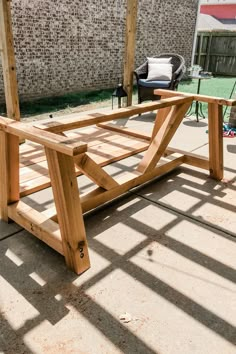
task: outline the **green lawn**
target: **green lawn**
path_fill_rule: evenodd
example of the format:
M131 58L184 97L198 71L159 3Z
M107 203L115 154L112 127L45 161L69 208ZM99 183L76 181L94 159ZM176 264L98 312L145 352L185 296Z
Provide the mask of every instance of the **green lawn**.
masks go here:
M27 102L21 102L20 106L22 118L46 113L51 113L71 107L81 106L106 101L106 105L111 105L111 95L114 89L110 89L108 90L102 90L90 92L83 92L63 95L58 97L44 98ZM207 80L202 80L200 93L208 95L221 97L225 98L229 98L231 92L236 78L218 77ZM179 86L178 91L181 91L191 93L197 93L197 88L198 80L187 81L182 81ZM133 104L137 104L137 91L135 87L134 91ZM0 115L5 115L5 108L2 104L0 107ZM206 114L207 112L207 105L203 103L203 109ZM231 108L229 108L225 116L226 121Z

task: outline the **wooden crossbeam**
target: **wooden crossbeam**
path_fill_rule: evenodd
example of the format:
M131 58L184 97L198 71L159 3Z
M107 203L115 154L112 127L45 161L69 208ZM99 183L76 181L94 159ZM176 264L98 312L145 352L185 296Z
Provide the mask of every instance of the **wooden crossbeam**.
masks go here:
M120 127L116 125L111 123L107 124L104 124L100 123L102 124L97 124L98 127L108 130L116 132L129 136L145 140L150 141L151 139L151 138L150 134L141 133L135 130L127 128L128 127Z
M169 148L165 151L164 156L168 156L171 154L176 153L183 154L184 156L184 162L185 164L193 166L207 170L209 170L209 158L196 154L188 152L186 152L180 149L168 147Z
M100 187L105 188L103 189L108 190L118 186L117 182L107 173L94 161L86 154L84 154L78 156L74 158L75 164L81 171L83 173L95 183Z
M2 130L9 134L14 135L18 137L28 139L32 141L40 144L46 147L54 149L56 151L72 156L74 156L87 151L87 144L80 142L79 143L77 139L73 139L66 137L54 134L50 132L44 131L43 132L39 129L23 123L1 117L0 118L0 130Z
M63 252L67 266L78 274L80 274L89 268L90 264L85 230L80 201L80 198L75 171L74 161L72 157L66 155L50 149L45 148L45 152L47 158L52 187L57 213L58 220L61 232Z
M186 98L185 103L181 105L175 106L168 115L149 147L144 156L137 169L137 171L144 173L149 172L153 169L161 157L164 153L169 143L176 131L180 124L192 101L192 98Z
M191 97L194 99L192 100L203 102L216 104L224 106L235 106L236 104L236 100L234 99L226 99L219 97L214 97L205 95L197 94L190 93L180 92L169 90L158 89L154 91L155 96L156 95L161 96L163 95L167 97Z
M13 220L18 224L51 247L61 254L63 254L62 244L60 230L59 225L51 220L46 216L32 208L20 200L19 202L13 204L8 206L8 214L9 218Z
M56 133L71 130L98 124L114 120L132 117L132 116L172 106L176 105L180 105L186 101L186 97L172 97L161 100L145 103L115 110L111 111L107 111L103 113L93 113L89 115L82 117L75 114L71 115L68 117L62 117L57 121L53 120L49 122L41 122L33 126L35 127L44 130Z

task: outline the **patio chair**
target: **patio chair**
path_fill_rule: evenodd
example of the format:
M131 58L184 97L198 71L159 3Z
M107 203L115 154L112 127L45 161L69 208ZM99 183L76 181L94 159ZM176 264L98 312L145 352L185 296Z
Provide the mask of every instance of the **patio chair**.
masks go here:
M148 60L135 70L134 73L137 81L138 93L138 103L142 103L143 101L150 100L159 100L160 96L154 95L154 90L159 88L171 90L176 90L180 81L182 78L186 70L184 58L177 54L166 53L168 54L162 54L152 57L155 58L171 58L170 62L173 66L172 67L172 78L169 80L157 80L153 81L147 80L148 76Z

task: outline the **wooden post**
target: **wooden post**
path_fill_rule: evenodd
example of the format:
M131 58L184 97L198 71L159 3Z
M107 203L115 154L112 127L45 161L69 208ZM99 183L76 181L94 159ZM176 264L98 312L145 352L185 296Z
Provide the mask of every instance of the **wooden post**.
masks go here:
M8 134L3 131L0 131L0 159L1 163L0 168L0 219L8 222L8 205L19 200L19 140L16 136Z
M48 148L45 148L53 192L61 234L63 251L67 266L78 274L82 273L90 267L90 265L86 236L78 187L77 182L73 157L64 154Z
M124 88L127 93L127 106L131 106L132 104L133 81L133 76L135 57L136 30L137 22L138 0L127 0L127 5L126 28L125 50L124 65Z
M16 66L14 50L14 43L13 36L11 19L11 15L10 0L0 0L0 29L1 45L2 63L3 73L5 92L6 105L7 109L7 114L8 118L11 118L16 120L20 120L20 111L19 104L18 89L16 71Z
M210 176L217 180L221 180L223 177L223 107L215 103L209 103L208 110L208 119L209 151L209 162Z

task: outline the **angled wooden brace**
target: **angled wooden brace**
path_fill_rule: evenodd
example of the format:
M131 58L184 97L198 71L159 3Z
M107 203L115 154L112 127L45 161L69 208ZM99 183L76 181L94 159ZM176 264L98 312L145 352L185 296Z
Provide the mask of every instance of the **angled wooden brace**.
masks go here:
M168 115L173 108L173 106L168 106L170 107L163 108L158 110L157 113L153 129L152 133L152 137L151 140L153 140L163 124ZM161 99L165 99L166 98L165 96L161 96Z
M108 190L118 186L118 183L107 173L92 159L85 153L74 157L75 165L81 172L100 187L105 188L103 189ZM66 133L60 132L56 134L66 137Z
M103 189L108 190L118 186L118 183L93 160L85 153L86 154L79 155L75 157L74 158L75 164L81 171L84 174L100 187L105 188Z
M194 98L190 97L184 99L184 103L179 105L175 105L166 118L155 137L151 143L142 160L136 170L142 173L150 172L156 165L165 151L168 145L180 124Z

